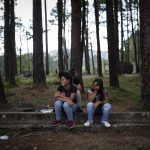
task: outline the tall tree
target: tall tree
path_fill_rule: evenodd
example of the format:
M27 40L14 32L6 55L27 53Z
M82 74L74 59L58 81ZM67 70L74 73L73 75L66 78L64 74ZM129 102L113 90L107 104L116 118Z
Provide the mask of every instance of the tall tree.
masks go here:
M4 55L5 71L5 80L9 82L9 84L13 84L12 85L16 84L15 81L15 76L17 72L16 54L15 41L15 22L14 5L14 0L7 0L5 1L4 2L4 34L4 51L5 49Z
M117 70L117 57L118 53L115 46L116 46L115 43L115 26L114 21L113 4L113 0L106 0L106 8L107 24L107 30L108 46L108 52L109 56L108 54L109 60L109 74L110 86L115 87L119 87L118 71Z
M75 68L76 71L81 81L81 83L83 83L82 80L82 68L83 52L81 46L81 0L71 0L72 14L72 18L71 23L72 21L71 28L71 63L70 68Z
M130 16L131 23L132 33L132 37L134 48L134 57L135 61L136 73L139 73L138 63L137 58L137 49L136 40L134 28L133 21L132 7L132 2L134 1L130 0L129 0L129 4Z
M57 6L58 14L58 65L59 71L63 71L64 69L64 63L63 56L62 41L63 43L62 35L63 21L62 23L63 15L63 4L62 0L58 0Z
M85 4L86 6L85 0L82 0L82 20L81 18L82 22L82 37L81 35L82 39L82 52L81 50L82 54L81 53L82 56L80 57L83 57L83 53L85 50L85 36L86 26L86 22L85 18L86 14L86 8Z
M93 52L92 43L90 43L91 47L91 52L92 62L93 70L93 74L95 74L95 70L94 59Z
M10 31L9 33L10 28L9 21L10 23L9 19L10 21L10 2L9 0L5 0L4 3L4 63L5 77L5 81L9 81L9 68L8 70L9 66L9 50L10 44L9 40L10 42L9 38L11 37L9 35Z
M44 70L43 57L43 37L42 20L42 15L41 0L33 0L33 84L36 85L45 85L46 83L46 79Z
M140 0L140 34L141 40L140 38L141 52L141 59L142 63L141 68L141 72L142 86L141 91L142 95L141 100L143 104L144 109L150 110L150 8L150 1L148 0Z
M87 5L86 10L86 22L85 37L86 37L85 40L86 41L85 48L85 65L87 73L87 74L91 74L90 67L90 63L89 48L89 33L88 29L89 31L88 26L88 22L89 8L89 4L88 0L86 1L87 3L86 7Z
M101 55L100 42L99 27L99 10L98 5L99 7L99 1L98 0L94 0L95 15L96 29L97 44L97 72L99 76L102 76L102 68Z
M120 0L120 11L121 25L121 62L125 61L124 60L124 50L123 52L124 47L124 43L123 38L124 40L124 35L123 22L123 5L122 0Z
M0 107L3 107L7 105L7 101L5 97L5 94L4 87L1 75L1 71L0 73Z
M129 52L129 4L128 0L125 0L126 4L127 20L126 18L127 22L127 26L126 24L127 28L127 35L126 48L126 61L129 62L130 61Z
M46 0L44 0L45 14L45 38L46 52L46 57L45 61L46 67L46 75L49 75L49 60L48 47L48 35L47 22L47 4Z
M113 9L114 13L114 22L115 34L115 38L114 36L115 40L115 46L116 52L117 66L117 71L119 74L119 37L118 33L119 35L118 22L118 4L119 6L118 0L113 0L114 10Z

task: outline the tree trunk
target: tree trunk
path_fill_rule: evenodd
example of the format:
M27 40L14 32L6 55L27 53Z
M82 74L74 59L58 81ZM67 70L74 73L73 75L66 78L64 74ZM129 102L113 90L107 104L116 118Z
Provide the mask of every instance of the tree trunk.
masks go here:
M45 38L46 52L46 57L45 61L46 67L46 75L49 75L49 60L48 47L48 35L47 22L47 4L46 0L44 0L45 14Z
M63 24L62 20L63 14L63 5L62 0L58 0L57 6L58 12L58 64L59 72L64 71L64 65L63 56L62 41L63 43L62 34L62 30Z
M129 62L130 61L129 50L129 5L128 0L125 0L126 4L126 7L127 11L126 9L127 13L127 36L126 49L126 61Z
M44 70L43 57L43 37L42 20L42 15L41 0L33 0L33 84L38 86L41 85L45 85L46 83L46 79Z
M9 0L5 0L4 3L4 65L5 77L5 81L9 81L9 68L8 70L9 66L9 56L10 42L9 43L10 39L9 41L10 35L9 37L10 30L9 32L10 28L9 26L10 18L10 14L9 16L10 12L10 2Z
M82 66L83 52L81 46L81 0L71 0L72 14L72 18L71 23L72 21L71 34L71 61L70 65L71 64L70 68L75 68L76 72L78 75L80 79L82 86L83 88L82 72Z
M16 56L16 52L15 37L15 17L14 8L15 4L14 0L10 0L10 17L11 15L10 20L10 37L11 49L10 49L11 51L9 59L10 58L9 68L10 72L10 81L8 81L12 84L15 84L15 75L17 75L17 67Z
M95 74L95 70L94 59L92 46L92 42L91 44L91 50L92 62L93 70L93 74Z
M4 29L4 48L5 50L4 55L5 71L5 80L9 82L9 84L14 85L16 84L15 80L15 76L17 73L17 69L16 56L15 39L15 23L14 6L14 0L7 0L5 1L4 2L4 18L5 22Z
M124 40L124 35L123 22L123 11L122 0L120 0L120 10L121 24L121 62L125 61L124 60L124 50L123 52L124 47L124 43L123 38Z
M99 4L98 0L94 0L95 14L96 29L97 44L97 72L99 76L102 76L102 64L101 55L100 42L99 27L99 10L98 6Z
M87 74L91 74L90 67L90 62L89 49L89 39L88 26L88 15L89 11L88 4L89 6L88 1L88 0L87 1L86 15L87 20L86 18L86 28L85 33L86 37L85 41L86 39L85 53L85 65L87 73Z
M86 13L85 0L82 0L82 59L83 57L83 52L85 52L85 38L86 24L86 20L85 19Z
M140 0L140 33L140 37L141 37L140 41L141 51L141 62L142 60L141 71L142 87L141 89L142 95L141 99L144 109L149 110L150 110L150 8L150 1L148 0Z
M66 0L63 0L63 15L62 20L63 24L62 29L62 38L63 42L62 40L63 55L63 59L64 69L67 70L69 69L68 62L68 55L66 47L66 39L65 32L66 18Z
M108 46L108 52L109 56L108 54L109 60L109 72L110 86L113 87L119 87L119 82L117 68L117 57L118 53L115 46L116 46L115 43L115 26L114 21L113 4L113 0L106 0L106 8L107 24L107 30Z
M118 27L118 0L113 0L114 8L114 19L115 33L115 44L116 54L117 58L116 56L117 62L117 71L119 74L119 35L118 37L119 32Z
M0 73L0 107L5 107L7 104L6 97L5 99L5 94L4 87L1 75L1 71Z
M133 22L132 7L132 0L129 0L129 4L130 16L131 22L132 32L132 36L134 48L134 53L135 57L134 55L135 59L136 73L139 73L139 71L137 59L137 48L135 35L134 31Z

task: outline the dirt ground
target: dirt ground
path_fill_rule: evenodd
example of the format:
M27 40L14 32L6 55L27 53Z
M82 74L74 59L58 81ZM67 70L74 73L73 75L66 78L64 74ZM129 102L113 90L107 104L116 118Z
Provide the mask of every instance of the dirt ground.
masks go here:
M150 150L150 131L138 131L128 132L130 131L124 132L119 131L110 132L108 131L95 133L93 132L80 132L74 133L70 131L66 132L59 131L39 131L37 132L29 133L22 135L11 137L10 138L10 139L6 141L1 141L0 139L0 150Z

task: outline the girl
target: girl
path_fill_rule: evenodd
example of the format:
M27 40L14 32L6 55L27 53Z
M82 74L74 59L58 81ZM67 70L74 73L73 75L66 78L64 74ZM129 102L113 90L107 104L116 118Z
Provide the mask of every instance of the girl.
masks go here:
M77 89L74 85L70 84L72 83L72 79L71 75L67 72L61 72L60 74L60 78L61 84L58 88L57 91L54 95L56 99L56 101L54 105L55 112L56 118L57 119L53 121L51 125L53 127L58 126L56 125L61 124L61 116L62 110L63 108L67 116L68 121L67 122L67 128L73 128L73 123L74 125L73 118L73 113L77 111L78 107L79 107L76 100L76 95Z
M93 85L91 90L89 91L88 92L88 100L90 101L87 105L87 112L88 118L87 122L84 123L84 126L87 127L91 126L93 123L93 118L94 112L99 113L101 112L102 114L101 122L105 127L109 127L111 126L109 122L108 121L109 113L111 109L111 104L108 103L108 96L106 92L104 90L103 85L103 81L100 79L96 79L93 81Z

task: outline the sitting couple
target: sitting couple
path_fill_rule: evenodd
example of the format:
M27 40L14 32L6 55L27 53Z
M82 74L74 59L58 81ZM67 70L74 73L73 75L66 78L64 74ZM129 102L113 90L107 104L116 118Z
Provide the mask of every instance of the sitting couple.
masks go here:
M51 125L52 127L56 127L57 125L61 124L61 118L62 110L64 110L64 111L67 116L67 128L73 128L74 123L73 118L74 113L80 108L81 98L80 89L81 91L81 84L78 82L74 83L75 77L73 80L72 77L69 72L63 72L59 75L61 83L61 84L58 88L56 93L54 95L56 99L54 106L56 118L57 119L53 121ZM110 125L108 121L109 114L111 107L111 106L108 102L108 96L103 87L103 83L101 79L95 79L93 82L93 84L91 90L88 91L88 99L89 101L87 105L87 113L88 119L84 124L85 127L88 127L92 125L93 123L93 116L95 112L98 113L102 113L101 123L106 127L110 127Z

